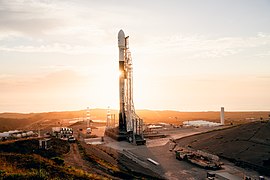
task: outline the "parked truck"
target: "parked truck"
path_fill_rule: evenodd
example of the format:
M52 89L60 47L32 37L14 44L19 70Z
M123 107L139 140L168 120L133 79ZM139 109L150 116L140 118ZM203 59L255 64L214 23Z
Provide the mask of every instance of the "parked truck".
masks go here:
M215 170L220 169L222 164L219 160L219 157L215 155L210 154L202 151L196 150L189 148L179 147L175 149L176 159L180 160L184 160L190 162L206 169L211 169Z

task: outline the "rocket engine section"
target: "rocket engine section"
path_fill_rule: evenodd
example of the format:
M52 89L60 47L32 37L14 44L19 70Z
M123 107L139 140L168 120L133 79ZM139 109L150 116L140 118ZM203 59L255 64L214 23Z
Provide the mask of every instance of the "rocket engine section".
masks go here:
M139 144L145 144L145 141L143 137L143 130L142 128L143 124L143 120L139 118L139 117L135 112L133 101L133 74L132 61L131 54L129 50L129 37L125 37L123 30L120 30L118 34L119 59L119 73L120 71L119 80L119 101L120 105L119 114L119 132L123 134L123 133L127 135L127 141Z

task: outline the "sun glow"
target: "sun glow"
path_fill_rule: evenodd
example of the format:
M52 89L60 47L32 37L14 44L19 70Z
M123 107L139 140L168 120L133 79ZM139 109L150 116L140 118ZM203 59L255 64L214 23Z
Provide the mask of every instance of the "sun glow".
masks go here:
M119 55L117 41L117 32L122 28L130 38L130 49L133 61L133 89L135 109L143 109L212 110L217 110L221 105L233 110L270 110L270 75L269 71L270 61L270 34L269 27L270 7L267 1L254 1L243 6L243 2L217 2L213 0L198 3L197 7L192 3L174 0L169 5L164 0L157 3L150 1L130 1L123 3L96 1L51 1L0 1L2 9L0 21L0 111L17 111L21 112L82 109L88 106L105 108L109 106L117 109L119 105ZM142 5L138 14L138 5Z
M123 75L123 71L120 71L119 69L118 75L119 73L119 77L121 77Z
M108 69L104 71L102 71L96 72L96 73L88 77L92 79L92 80L86 84L86 89L85 93L90 103L93 102L95 103L97 107L105 107L109 106L113 108L118 108L119 86L118 80L119 76L117 76L117 69L106 68Z

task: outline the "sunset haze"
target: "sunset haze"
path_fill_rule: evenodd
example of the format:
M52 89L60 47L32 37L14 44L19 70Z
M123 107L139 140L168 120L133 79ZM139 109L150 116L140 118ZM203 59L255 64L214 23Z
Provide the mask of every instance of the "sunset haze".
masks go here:
M270 109L270 0L241 0L237 1L229 0L207 0L203 1L187 0L175 0L163 1L159 0L137 1L112 0L106 1L93 1L75 0L65 1L43 0L32 1L14 0L0 0L0 112L36 112L85 109L86 107L95 108L105 108L109 106L113 109L119 109L118 64L118 57L117 34L121 28L129 38L130 48L132 54L134 71L134 101L136 109L150 109L188 111L219 111L221 106L230 111L266 111Z

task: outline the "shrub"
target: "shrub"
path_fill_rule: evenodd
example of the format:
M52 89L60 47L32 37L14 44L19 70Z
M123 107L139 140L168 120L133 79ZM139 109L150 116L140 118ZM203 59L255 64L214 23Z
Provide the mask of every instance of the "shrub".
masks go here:
M62 165L60 166L64 165L64 160L62 158L58 157L54 157L50 159L52 160L58 165Z

